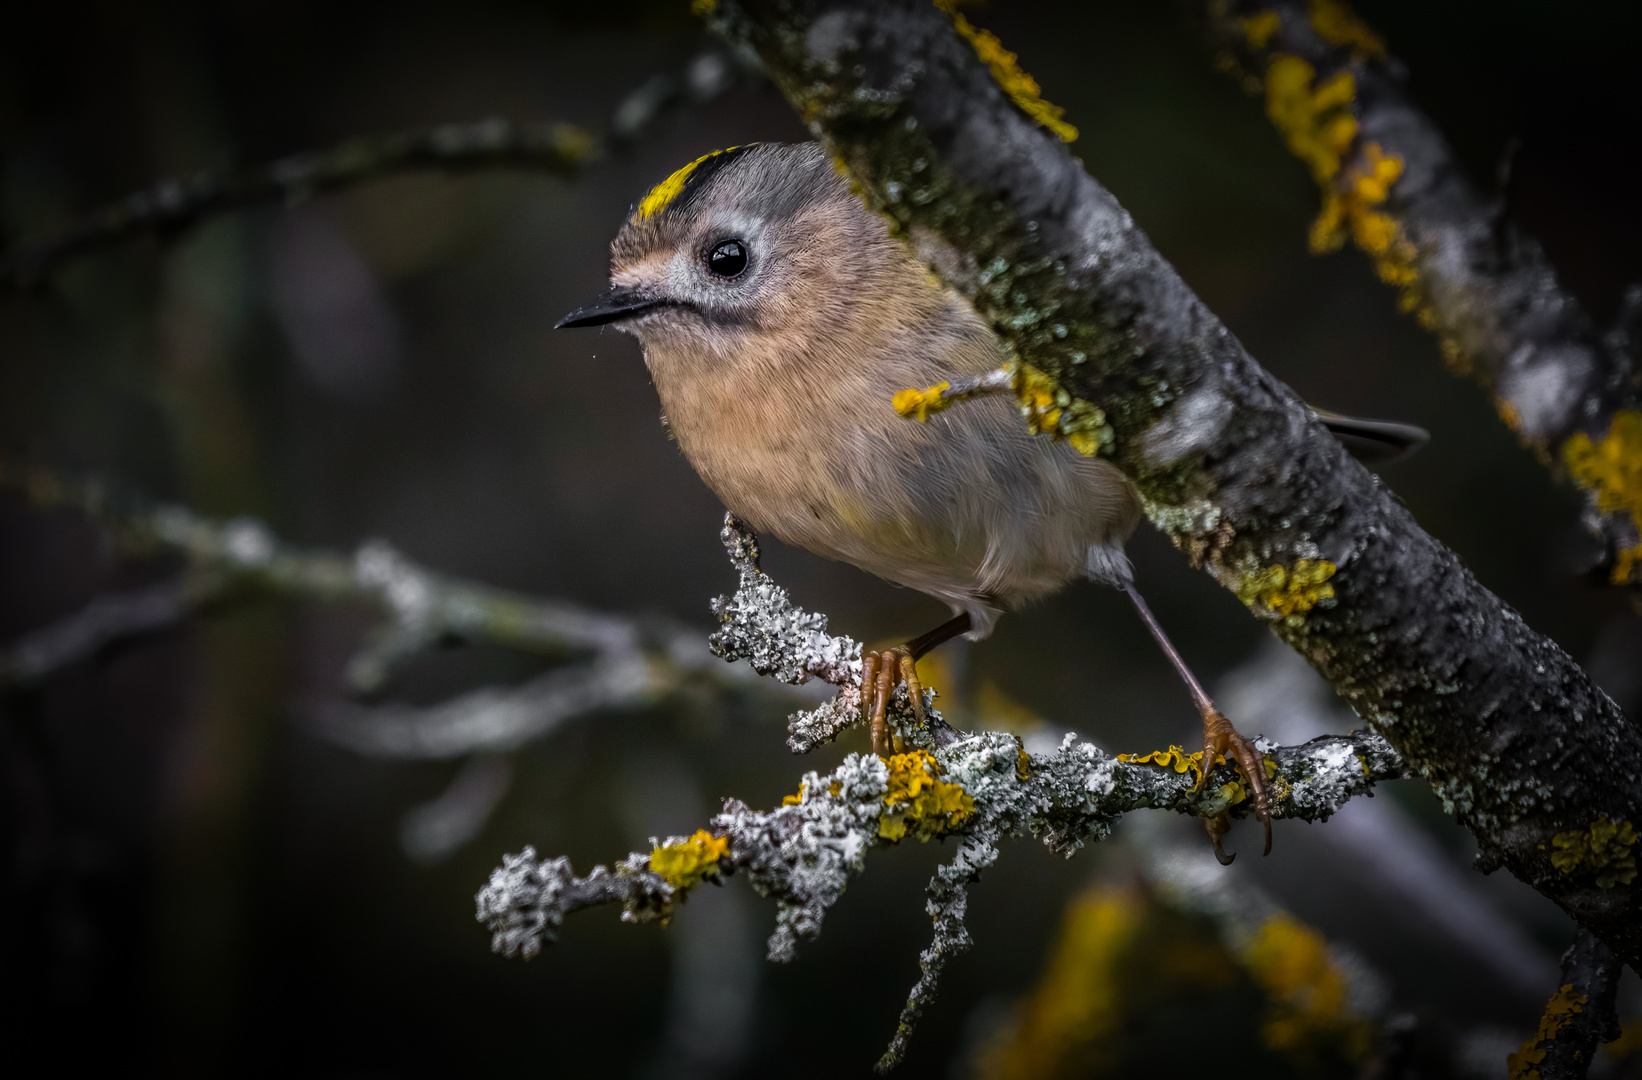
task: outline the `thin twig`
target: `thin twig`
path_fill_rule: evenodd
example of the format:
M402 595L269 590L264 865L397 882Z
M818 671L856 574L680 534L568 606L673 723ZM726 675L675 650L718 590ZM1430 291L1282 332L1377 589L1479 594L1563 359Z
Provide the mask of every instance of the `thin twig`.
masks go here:
M0 257L0 294L37 285L49 274L78 257L146 235L170 236L214 214L272 202L296 202L408 171L433 170L456 172L501 168L525 170L568 178L633 143L669 110L682 104L705 105L757 69L717 49L696 55L679 74L657 74L626 97L614 111L606 138L570 124L521 123L495 118L416 131L351 139L325 150L304 152L249 168L206 171L184 178L168 179L102 207L57 234L23 245Z

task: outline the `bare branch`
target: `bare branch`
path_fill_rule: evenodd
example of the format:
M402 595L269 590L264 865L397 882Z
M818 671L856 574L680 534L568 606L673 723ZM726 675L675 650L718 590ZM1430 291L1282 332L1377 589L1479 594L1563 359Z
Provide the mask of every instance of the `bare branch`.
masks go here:
M1021 401L1036 429L1110 458L1132 481L1150 520L1306 658L1435 790L1478 840L1480 868L1505 867L1558 903L1630 962L1642 961L1642 884L1635 873L1635 823L1642 820L1642 734L1555 643L1533 632L1333 441L1294 394L1258 366L1060 140L1069 132L1014 61L990 47L984 60L941 11L919 0L720 0L709 19L729 40L755 48L771 76L879 212L891 220L926 263L972 302L1021 360Z
M368 659L354 666L361 689L376 685L395 661L441 638L481 641L551 656L580 651L632 650L638 646L640 628L630 619L444 577L409 560L382 541L366 541L352 556L305 548L279 540L262 522L247 518L220 521L200 516L180 506L156 503L93 478L70 477L0 458L0 488L16 491L43 509L72 509L92 519L126 554L138 556L167 551L185 556L191 569L213 586L176 588L176 604L116 605L99 610L99 602L51 630L36 633L30 640L78 640L76 626L100 626L104 643L123 628L145 631L161 625L160 614L180 619L203 600L233 586L334 601L358 600L379 608L389 630L378 638ZM115 617L108 612L127 608L136 612Z
M1642 473L1624 463L1642 455L1642 380L1625 326L1605 337L1559 280L1541 246L1509 219L1510 149L1501 168L1501 194L1488 199L1471 184L1438 127L1414 105L1404 86L1404 69L1342 0L1216 0L1205 5L1213 41L1230 68L1244 72L1250 89L1265 94L1269 114L1292 151L1306 162L1323 190L1324 208L1311 233L1313 251L1335 250L1349 237L1371 257L1378 275L1401 292L1402 305L1437 335L1451 370L1474 376L1492 391L1500 417L1564 479L1580 489L1586 500L1586 522L1603 546L1603 562L1615 584L1642 585Z
M202 578L178 578L126 592L96 597L84 608L59 621L23 636L0 654L0 686L33 684L68 666L93 657L113 643L169 629L185 620L187 613L206 601L216 590Z
M593 662L554 669L517 687L484 687L431 706L396 704L368 706L341 701L324 702L314 707L308 720L315 731L330 741L369 756L409 759L454 759L476 751L504 752L547 736L569 720L596 711L614 708L637 708L655 701L677 678L637 649L616 653Z
M0 654L0 684L34 682L119 640L177 625L204 606L235 593L265 592L331 601L363 601L378 609L384 620L349 666L350 677L358 690L379 687L396 666L432 643L452 639L577 660L513 688L482 688L432 706L321 701L308 711L315 732L359 752L382 757L442 759L509 750L549 734L568 721L603 709L643 707L697 680L724 687L769 689L746 668L718 663L696 631L662 619L635 619L452 579L417 565L381 541L368 541L350 556L289 545L255 520L215 521L173 505L156 504L93 479L72 478L0 459L0 487L18 491L42 507L71 509L86 514L129 555L168 551L186 557L189 568L178 580L123 596L98 598L81 611L27 636ZM842 638L852 652L859 671L859 646Z
M166 180L108 205L54 236L18 248L0 258L0 293L36 285L48 274L81 255L115 246L138 236L173 234L213 214L273 202L296 202L408 171L433 170L457 172L497 168L519 169L568 178L632 143L669 109L684 103L699 105L711 102L757 68L715 49L695 56L678 75L658 74L627 96L612 114L607 139L573 125L554 123L517 123L499 117L402 133L355 138L324 150L304 152L251 168L202 172L187 178Z

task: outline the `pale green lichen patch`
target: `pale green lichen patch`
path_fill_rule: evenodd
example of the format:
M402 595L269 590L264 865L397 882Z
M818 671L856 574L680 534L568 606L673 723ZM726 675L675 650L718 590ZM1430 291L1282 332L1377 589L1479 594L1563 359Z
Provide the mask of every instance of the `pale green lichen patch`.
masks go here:
M1618 885L1629 885L1636 877L1637 871L1634 847L1637 837L1633 825L1627 821L1614 822L1605 817L1596 819L1585 829L1576 829L1557 834L1552 839L1551 862L1556 869L1569 876L1590 875L1600 888L1608 889Z

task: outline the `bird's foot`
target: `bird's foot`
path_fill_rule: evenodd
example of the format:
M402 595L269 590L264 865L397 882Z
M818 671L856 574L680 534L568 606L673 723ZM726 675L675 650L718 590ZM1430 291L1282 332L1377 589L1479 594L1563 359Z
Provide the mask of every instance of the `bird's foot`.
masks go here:
M887 718L888 703L895 686L904 681L914 711L920 722L924 721L923 692L917 673L914 655L909 645L903 644L892 648L863 652L863 674L861 684L861 705L863 716L869 720L873 753L882 756L905 751L903 740L890 729Z
M1210 705L1203 709L1204 737L1204 752L1197 787L1201 788L1219 756L1224 756L1235 763L1247 779L1255 804L1255 815L1264 827L1264 854L1269 856L1272 840L1270 805L1263 758L1252 742L1240 734L1226 717ZM1225 853L1221 841L1230 828L1229 815L1222 814L1205 821L1218 861L1223 865L1230 865L1236 856Z

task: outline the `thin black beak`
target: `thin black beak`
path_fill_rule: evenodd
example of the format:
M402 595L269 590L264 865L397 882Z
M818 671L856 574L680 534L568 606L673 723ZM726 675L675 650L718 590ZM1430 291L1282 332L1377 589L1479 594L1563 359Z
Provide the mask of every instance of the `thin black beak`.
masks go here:
M617 286L592 303L568 314L555 324L555 329L585 327L602 325L632 317L666 304L666 300L645 294L628 287Z

